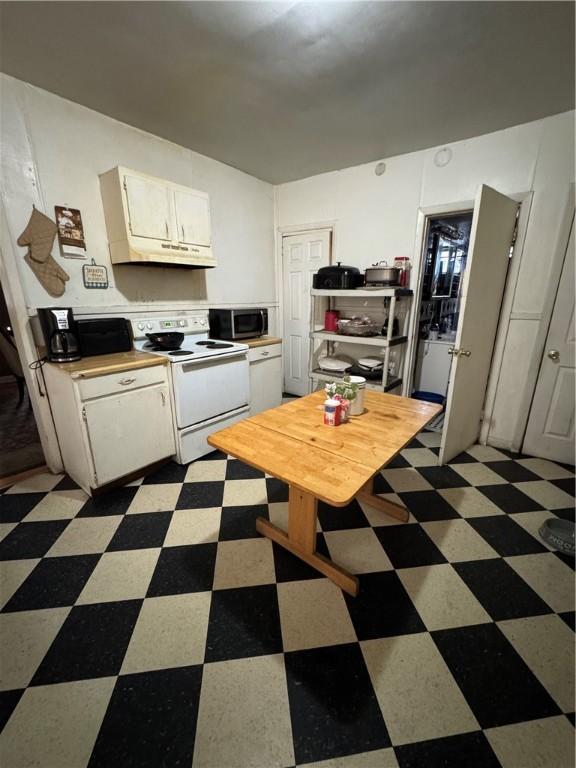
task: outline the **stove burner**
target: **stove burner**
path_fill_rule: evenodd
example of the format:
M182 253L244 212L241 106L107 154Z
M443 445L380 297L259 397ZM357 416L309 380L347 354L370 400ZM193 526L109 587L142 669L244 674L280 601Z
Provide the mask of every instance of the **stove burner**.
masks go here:
M172 356L189 355L195 354L191 351L183 350L181 349L180 349L172 351L168 351L168 354Z
M209 349L221 349L230 348L235 345L228 343L216 342L212 340L203 340L205 341L200 341L196 343L199 346L204 346Z

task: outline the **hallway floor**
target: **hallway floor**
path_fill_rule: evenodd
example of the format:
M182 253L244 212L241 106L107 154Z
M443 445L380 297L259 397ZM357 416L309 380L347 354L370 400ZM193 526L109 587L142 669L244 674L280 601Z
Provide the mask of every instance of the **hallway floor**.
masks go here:
M16 474L44 464L44 456L40 442L35 420L27 392L22 403L18 406L18 389L15 381L0 385L0 478Z
M574 762L574 560L550 551L537 535L540 524L551 515L574 519L574 475L571 469L543 460L520 457L477 445L445 467L435 466L440 435L425 431L381 473L375 490L411 509L410 521L403 525L356 501L341 510L319 504L319 548L360 577L360 596L352 599L300 561L255 533L254 519L261 515L284 527L287 519L287 486L217 452L185 467L171 463L143 479L91 500L65 476L37 475L0 494L0 644L0 762L4 768L133 768L185 766L227 768L310 766L329 768L567 768Z

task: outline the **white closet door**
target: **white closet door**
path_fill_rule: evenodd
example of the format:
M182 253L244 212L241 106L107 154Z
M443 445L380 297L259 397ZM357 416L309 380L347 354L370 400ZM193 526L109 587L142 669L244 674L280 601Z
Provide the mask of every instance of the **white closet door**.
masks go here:
M179 242L195 245L209 246L211 242L210 219L209 199L207 195L178 189L174 193L177 228L177 238Z
M172 239L172 190L167 186L142 177L126 175L124 178L129 217L129 224L132 235L142 237L168 241Z
M575 404L574 400L575 380L575 305L574 225L571 233L553 311L544 353L528 423L523 449L523 453L573 465L575 461Z
M321 267L326 266L330 263L331 229L305 232L283 238L282 252L283 268L283 316L284 392L296 395L305 395L310 391L309 372L309 346L312 276Z
M439 459L441 464L449 461L476 441L479 434L486 389L509 261L509 253L515 225L518 203L483 184L478 192L475 203L469 249L462 288L460 316L454 347L459 353L453 360L447 398L446 412Z

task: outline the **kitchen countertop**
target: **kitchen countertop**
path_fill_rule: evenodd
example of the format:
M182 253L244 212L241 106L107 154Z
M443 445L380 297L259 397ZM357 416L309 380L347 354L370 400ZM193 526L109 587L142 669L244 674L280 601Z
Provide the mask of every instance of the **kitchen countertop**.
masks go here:
M250 348L274 344L281 344L283 339L276 337L264 336L252 338L239 340L239 343L247 344Z
M169 359L145 352L131 351L92 356L71 363L51 363L49 364L75 378L88 378L122 371L169 364Z

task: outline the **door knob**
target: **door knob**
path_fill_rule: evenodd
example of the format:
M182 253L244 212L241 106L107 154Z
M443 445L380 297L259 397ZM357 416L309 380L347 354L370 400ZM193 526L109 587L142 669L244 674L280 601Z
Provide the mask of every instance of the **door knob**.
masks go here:
M558 361L560 357L560 354L558 350L553 349L548 351L548 357L553 361Z

